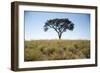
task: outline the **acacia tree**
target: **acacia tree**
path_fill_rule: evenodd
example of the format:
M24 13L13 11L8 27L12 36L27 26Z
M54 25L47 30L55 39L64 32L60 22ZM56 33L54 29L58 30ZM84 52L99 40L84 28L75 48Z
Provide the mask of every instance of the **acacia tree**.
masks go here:
M61 18L63 19L55 18L57 19L53 19L47 20L44 26L44 30L45 32L50 28L54 29L57 33L59 38L60 40L61 38L61 37L64 31L65 33L67 29L69 30L73 30L74 28L74 24L67 18Z

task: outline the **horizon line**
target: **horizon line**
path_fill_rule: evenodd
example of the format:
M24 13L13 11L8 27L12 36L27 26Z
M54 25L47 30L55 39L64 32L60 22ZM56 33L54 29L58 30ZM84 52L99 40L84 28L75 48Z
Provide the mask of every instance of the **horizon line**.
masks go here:
M89 39L35 39L25 40L24 38L24 41L29 41L40 40L91 40Z

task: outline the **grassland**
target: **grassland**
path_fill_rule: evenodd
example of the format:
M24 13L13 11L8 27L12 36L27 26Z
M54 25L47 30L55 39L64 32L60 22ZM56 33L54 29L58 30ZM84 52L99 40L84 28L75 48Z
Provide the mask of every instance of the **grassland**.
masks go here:
M67 59L65 60L74 59L83 59L90 58L90 40L34 40L32 41L25 41L24 56L24 61L37 61L52 60L62 60Z

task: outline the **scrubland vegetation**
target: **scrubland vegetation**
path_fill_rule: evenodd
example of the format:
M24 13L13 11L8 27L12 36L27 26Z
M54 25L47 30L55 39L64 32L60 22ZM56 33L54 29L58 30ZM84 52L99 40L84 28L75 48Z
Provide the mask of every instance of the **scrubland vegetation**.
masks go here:
M24 52L24 61L37 61L52 60L63 60L67 59L65 60L76 59L83 59L90 58L90 40L33 40L31 41L25 41Z

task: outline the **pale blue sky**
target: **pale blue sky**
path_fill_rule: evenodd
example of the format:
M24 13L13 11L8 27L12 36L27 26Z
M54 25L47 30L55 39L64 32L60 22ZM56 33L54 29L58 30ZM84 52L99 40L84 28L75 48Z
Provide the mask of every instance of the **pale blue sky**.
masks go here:
M58 39L58 36L56 32L52 28L50 29L46 32L44 32L43 27L44 26L46 21L50 19L59 18L67 18L75 24L74 26L74 30L73 31L67 30L67 31L63 33L62 38L63 39L88 39L89 41L90 37L90 14L70 13L64 12L66 13L62 12L46 12L30 11L24 11L24 22L25 26L24 31L25 29L25 35L24 33L25 37L25 40L32 40L47 39Z

